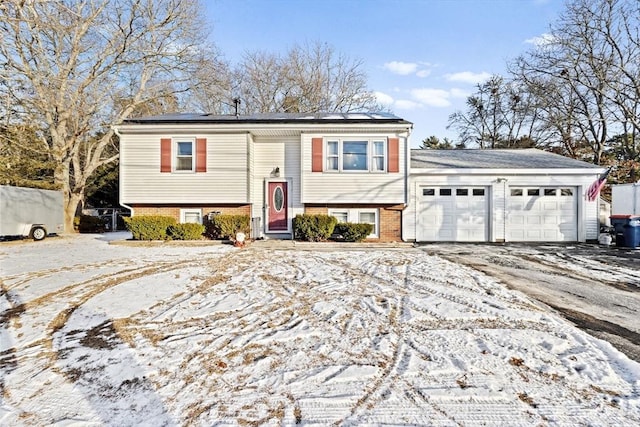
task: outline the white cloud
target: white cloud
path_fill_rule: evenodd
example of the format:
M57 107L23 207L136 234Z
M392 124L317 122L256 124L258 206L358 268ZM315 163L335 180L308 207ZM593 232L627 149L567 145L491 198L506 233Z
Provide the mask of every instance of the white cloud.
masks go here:
M449 99L451 95L448 91L440 89L426 88L421 88L419 89L414 89L410 91L411 95L422 104L435 107L447 107L451 105Z
M421 104L410 100L397 100L394 105L396 108L404 110L411 110L419 108L423 107L422 106Z
M470 96L472 94L468 91L463 89L456 88L452 88L450 91L451 97L456 98L466 98Z
M420 78L427 78L431 73L431 69L435 66L430 63L426 62L412 62L392 61L384 64L383 67L386 70L398 75L402 75L405 76L410 75L414 75Z
M530 44L532 44L537 47L543 47L548 45L554 42L555 41L555 37L551 34L547 33L543 33L542 35L525 40L525 43Z
M476 73L466 71L452 74L448 74L445 76L448 81L465 83L474 84L481 83L487 81L491 76L491 74L486 72Z
M380 104L387 105L391 105L395 102L393 97L382 92L377 92L377 90L374 94L377 100Z
M415 73L418 68L418 63L409 63L397 61L393 61L384 64L384 68L389 71L395 74L403 75L407 75Z

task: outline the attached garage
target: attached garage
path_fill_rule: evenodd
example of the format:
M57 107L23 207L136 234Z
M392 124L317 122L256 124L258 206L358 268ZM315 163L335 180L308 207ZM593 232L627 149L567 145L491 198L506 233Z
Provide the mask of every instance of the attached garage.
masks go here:
M484 187L467 186L443 187L426 186L421 188L421 195L419 195L418 224L417 231L419 235L418 241L462 241L466 242L487 241L488 237L488 189Z
M532 187L514 186L509 188L507 207L507 241L553 242L570 241L578 241L578 218L577 187Z
M509 150L423 150L411 150L408 204L403 214L403 239L407 241L428 242L575 242L598 239L598 201L591 202L585 199L585 191L604 169L598 166L535 149Z

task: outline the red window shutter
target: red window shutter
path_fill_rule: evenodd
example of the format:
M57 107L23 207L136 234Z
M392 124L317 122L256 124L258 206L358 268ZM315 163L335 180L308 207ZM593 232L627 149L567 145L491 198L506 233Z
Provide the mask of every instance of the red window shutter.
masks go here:
M171 144L172 142L170 138L162 138L160 146L161 146L161 161L160 172L164 173L171 172L172 166L171 168L171 163L172 151Z
M387 171L390 173L395 173L399 172L399 165L400 161L399 154L399 138L388 138L388 160Z
M206 138L196 138L196 165L195 172L207 172L206 165L206 148L207 142Z
M312 138L312 172L323 172L323 138Z

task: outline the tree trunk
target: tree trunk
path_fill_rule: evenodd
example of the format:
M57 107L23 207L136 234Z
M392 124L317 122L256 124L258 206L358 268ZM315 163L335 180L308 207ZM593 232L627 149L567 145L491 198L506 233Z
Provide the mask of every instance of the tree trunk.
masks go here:
M74 224L74 218L76 214L78 207L83 199L85 195L73 193L65 193L64 198L64 227L65 233L75 233Z

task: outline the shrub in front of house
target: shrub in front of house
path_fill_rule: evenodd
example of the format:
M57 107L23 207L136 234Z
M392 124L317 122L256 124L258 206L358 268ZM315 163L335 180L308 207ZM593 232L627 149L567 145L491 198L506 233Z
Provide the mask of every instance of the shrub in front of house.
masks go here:
M176 221L175 218L167 216L151 215L145 216L138 216L127 218L123 218L128 229L132 234L133 240L165 240L168 238L167 229L171 226L176 225Z
M178 223L180 224L170 225L167 229L167 235L169 239L174 240L200 240L205 230L205 226L201 224L197 223Z
M343 241L348 242L360 242L367 238L373 231L373 225L366 223L338 223L335 228L334 235L339 235Z
M314 242L325 241L331 236L337 223L337 219L332 216L320 214L315 215L309 214L298 214L293 220L293 229L295 239Z
M205 220L205 236L211 239L234 239L237 232L243 232L246 236L250 236L250 219L249 215L242 215L220 214Z

